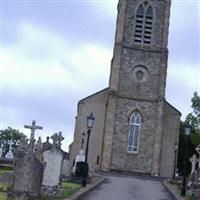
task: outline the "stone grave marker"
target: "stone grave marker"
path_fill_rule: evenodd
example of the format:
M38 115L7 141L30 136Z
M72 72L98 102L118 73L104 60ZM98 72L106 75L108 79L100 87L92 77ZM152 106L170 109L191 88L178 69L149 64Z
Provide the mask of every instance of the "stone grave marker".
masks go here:
M50 138L48 136L46 139L46 142L42 143L42 152L44 152L48 150L51 150L52 146L52 145L49 141Z
M31 129L31 134L29 144L27 139L23 138L20 139L20 143L16 150L15 155L14 176L14 180L12 192L11 191L8 195L8 200L38 200L40 196L40 192L41 188L43 173L43 163L37 157L33 148L34 146L35 140L34 138L35 130L40 129L42 129L42 127L36 126L36 122L34 121L33 120L32 125L24 127L27 128Z
M191 191L193 196L198 197L199 197L200 193L200 168L196 169L198 170L195 170L194 174L193 172L192 175L190 177L188 186Z
M13 143L11 140L9 143L9 151L6 153L5 158L12 159L14 158L14 156L12 152L12 147Z
M69 178L71 175L71 164L69 160L69 153L65 152L64 151L64 156L62 170L62 177L65 178Z
M85 151L82 149L81 149L76 157L74 166L72 170L72 174L76 176L77 177L82 177L81 172L82 170L80 169L83 164L84 164L85 160Z
M0 159L2 157L3 153L3 144L1 144L0 147Z
M200 143L196 148L196 150L199 156L198 164L198 168L200 168Z
M51 138L53 141L53 143L51 149L49 150L44 151L43 154L45 164L45 168L44 173L42 185L42 195L44 196L57 197L62 196L63 192L61 188L62 174L63 156L63 152L61 149L61 141L64 139L61 132L58 133L60 134L55 133Z
M195 172L196 168L196 164L198 161L198 160L195 154L188 160L190 161L192 165L191 174L193 174Z

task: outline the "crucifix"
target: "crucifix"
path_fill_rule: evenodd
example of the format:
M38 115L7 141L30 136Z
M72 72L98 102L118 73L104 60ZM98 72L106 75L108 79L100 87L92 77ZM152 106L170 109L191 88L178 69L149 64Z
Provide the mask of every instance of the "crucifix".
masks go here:
M195 154L188 160L190 161L192 165L191 174L193 174L194 173L196 168L196 164L198 161L198 160Z
M36 129L41 130L44 128L40 126L38 126L37 127L36 122L34 119L32 122L32 125L24 125L24 128L31 129L30 144L31 149L33 150L34 140L35 134L35 130L38 130Z
M200 143L196 148L196 150L199 155L198 168L200 168Z

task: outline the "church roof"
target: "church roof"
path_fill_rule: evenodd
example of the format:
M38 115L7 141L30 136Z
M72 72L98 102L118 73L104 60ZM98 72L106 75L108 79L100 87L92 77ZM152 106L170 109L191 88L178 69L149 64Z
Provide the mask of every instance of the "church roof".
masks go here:
M169 106L176 112L181 116L182 116L182 113L168 102L168 101L165 100L165 103Z
M97 95L103 92L104 92L110 88L108 87L104 89L97 92L82 99L77 103L79 104L83 102L81 101L83 101Z

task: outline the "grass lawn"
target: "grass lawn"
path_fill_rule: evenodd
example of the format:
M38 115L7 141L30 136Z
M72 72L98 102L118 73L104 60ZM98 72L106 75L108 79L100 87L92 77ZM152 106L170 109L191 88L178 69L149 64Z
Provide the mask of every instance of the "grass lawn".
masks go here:
M10 167L0 167L0 176L1 176L7 173L13 172L13 169Z
M64 194L62 198L58 199L57 200L62 200L66 198L71 196L74 193L80 190L83 187L79 184L66 182L62 182L62 189L64 190ZM10 189L11 186L8 184L7 184L0 182L0 200L6 200L7 194L7 193ZM0 177L5 174L8 173L13 172L13 170L9 168L5 167L1 168L0 169ZM45 200L56 200L56 199L49 198L45 198Z
M62 187L64 191L64 198L66 198L70 196L74 193L80 190L82 187L80 184L71 183L67 182L63 182L62 185Z
M62 189L64 190L64 194L63 197L58 198L48 197L43 197L42 200L63 200L69 197L73 194L81 189L83 187L79 184L72 183L66 182L62 182Z
M5 193L0 192L0 200L6 200L7 194Z

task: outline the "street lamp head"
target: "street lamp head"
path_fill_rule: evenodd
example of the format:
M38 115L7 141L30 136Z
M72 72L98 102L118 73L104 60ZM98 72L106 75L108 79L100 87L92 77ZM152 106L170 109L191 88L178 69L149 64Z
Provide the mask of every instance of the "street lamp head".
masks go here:
M186 124L185 127L185 135L189 136L191 132L191 128L192 128L190 124Z
M88 129L92 129L95 119L93 115L93 113L91 113L90 116L87 117L87 127Z

